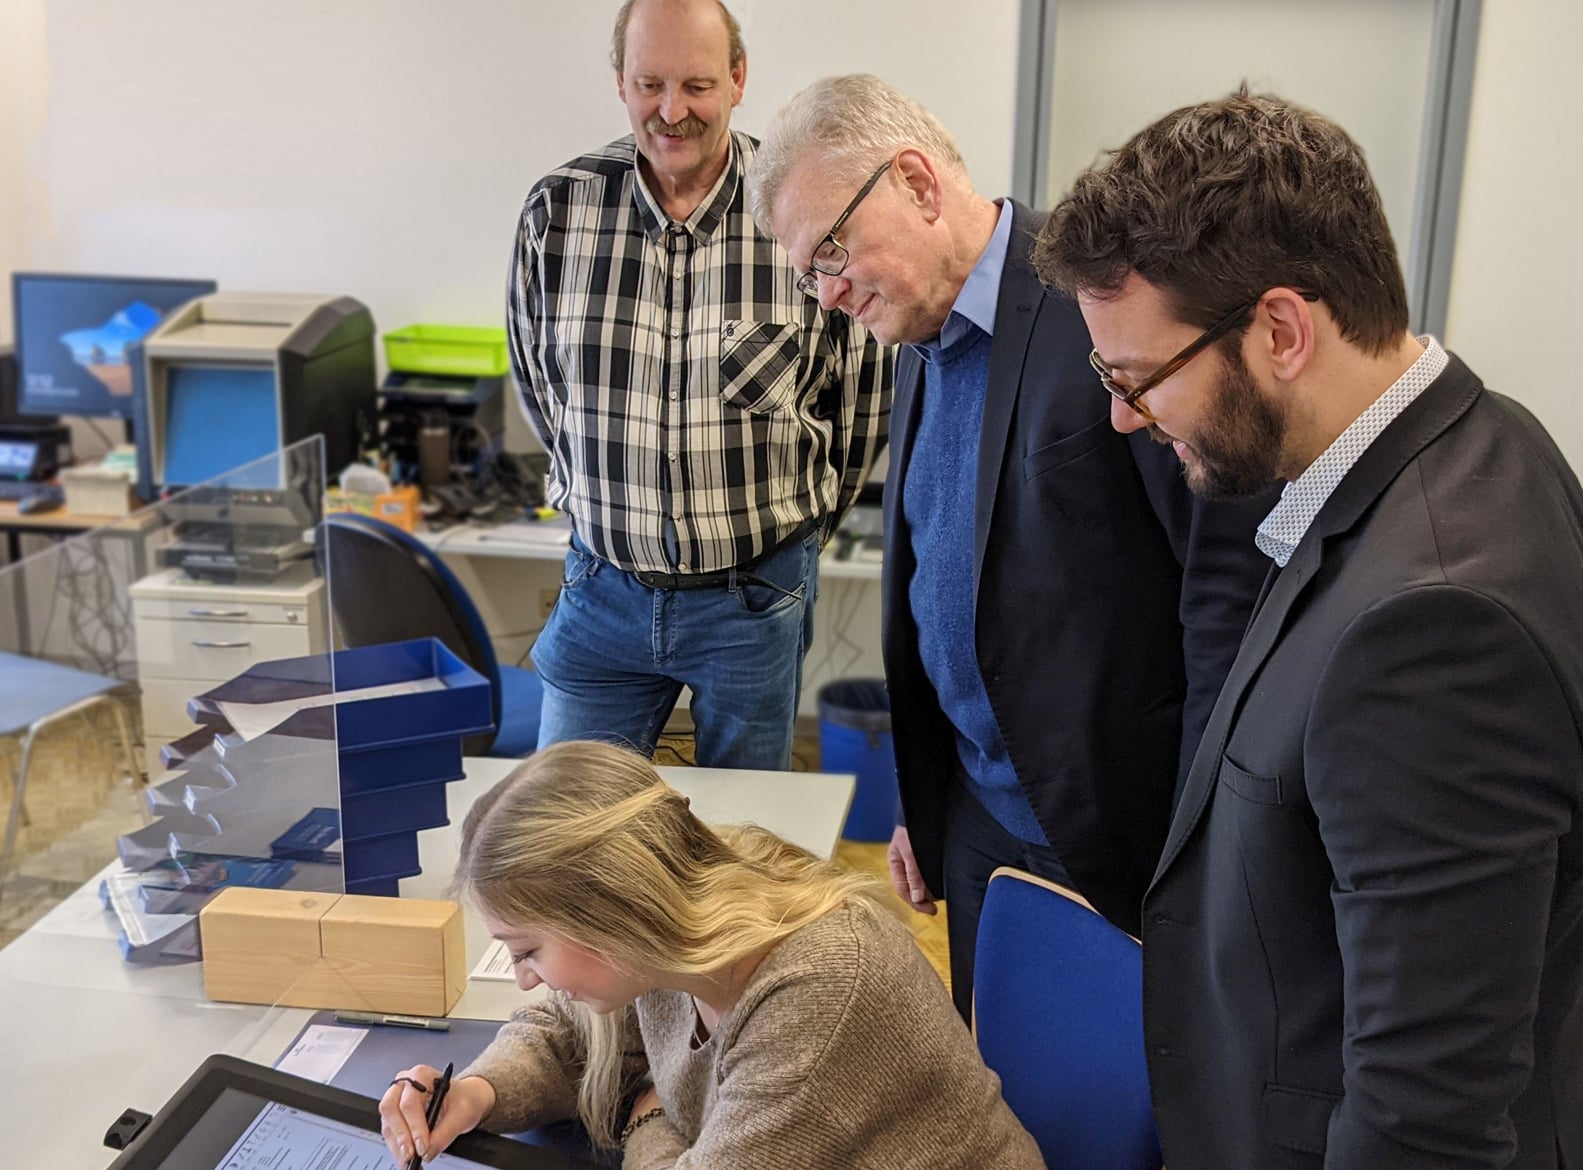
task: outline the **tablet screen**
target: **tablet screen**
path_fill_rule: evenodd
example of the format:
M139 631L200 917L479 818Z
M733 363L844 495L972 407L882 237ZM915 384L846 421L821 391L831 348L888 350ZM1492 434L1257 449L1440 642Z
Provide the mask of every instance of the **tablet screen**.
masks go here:
M293 1106L271 1101L227 1087L161 1163L163 1170L389 1170L394 1162L379 1133ZM484 1164L444 1154L424 1165L452 1170L485 1170Z

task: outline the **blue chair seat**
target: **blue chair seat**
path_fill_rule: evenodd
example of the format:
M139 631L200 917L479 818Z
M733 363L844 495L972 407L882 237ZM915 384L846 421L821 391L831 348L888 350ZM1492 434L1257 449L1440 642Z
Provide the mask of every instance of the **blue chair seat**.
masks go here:
M543 699L542 683L534 671L520 667L500 666L501 700L500 724L490 754L497 757L524 757L536 749Z
M1074 893L1018 870L1003 867L992 874L985 896L975 954L974 1029L984 1061L1001 1079L1004 1098L1039 1146L1049 1170L1160 1170L1162 1158L1153 1117L1143 1037L1141 949L1137 941L1111 924Z

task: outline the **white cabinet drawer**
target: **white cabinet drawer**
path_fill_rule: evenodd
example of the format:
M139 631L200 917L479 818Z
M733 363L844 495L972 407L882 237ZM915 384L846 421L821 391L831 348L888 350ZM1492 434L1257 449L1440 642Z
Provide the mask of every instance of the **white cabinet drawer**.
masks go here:
M309 606L260 602L232 601L222 596L214 599L138 598L134 604L137 618L216 621L294 625L305 627L310 624Z
M226 681L258 662L309 655L327 649L308 627L204 620L178 620L144 619L140 613L135 625L139 678L192 679Z
M170 739L182 737L194 729L195 725L186 711L189 698L213 688L214 680L169 680L153 678L143 678L139 680L145 737Z

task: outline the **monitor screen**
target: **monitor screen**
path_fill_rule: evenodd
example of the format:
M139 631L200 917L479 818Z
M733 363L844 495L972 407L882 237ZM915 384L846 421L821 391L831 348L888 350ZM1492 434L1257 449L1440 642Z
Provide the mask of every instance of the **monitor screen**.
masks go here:
M22 415L57 414L126 418L132 416L132 371L127 350L155 327L167 312L218 287L214 281L21 273L13 275L14 325L18 367L18 409Z
M282 444L275 370L268 366L170 364L164 370L163 465L155 474L164 487L187 487L225 476L230 486L277 487L278 469L267 466L259 472L268 482L248 483L230 473L243 465L278 452Z
M37 457L37 443L30 441L0 440L0 479L25 479L30 476Z
M161 1164L163 1170L317 1170L328 1166L341 1170L388 1170L393 1164L381 1134L304 1108L265 1100L234 1089L226 1089ZM443 1153L424 1165L439 1170L485 1170L485 1164Z

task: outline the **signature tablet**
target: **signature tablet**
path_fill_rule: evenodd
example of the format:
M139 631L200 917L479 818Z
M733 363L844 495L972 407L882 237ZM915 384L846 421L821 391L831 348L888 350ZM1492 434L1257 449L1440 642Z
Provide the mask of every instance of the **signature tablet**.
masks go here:
M380 1123L376 1100L224 1055L208 1058L111 1166L111 1170L307 1170L333 1166L338 1170L387 1170L393 1163L379 1131ZM425 1165L440 1170L586 1170L586 1165L547 1150L488 1134L474 1133L461 1136L446 1152Z

